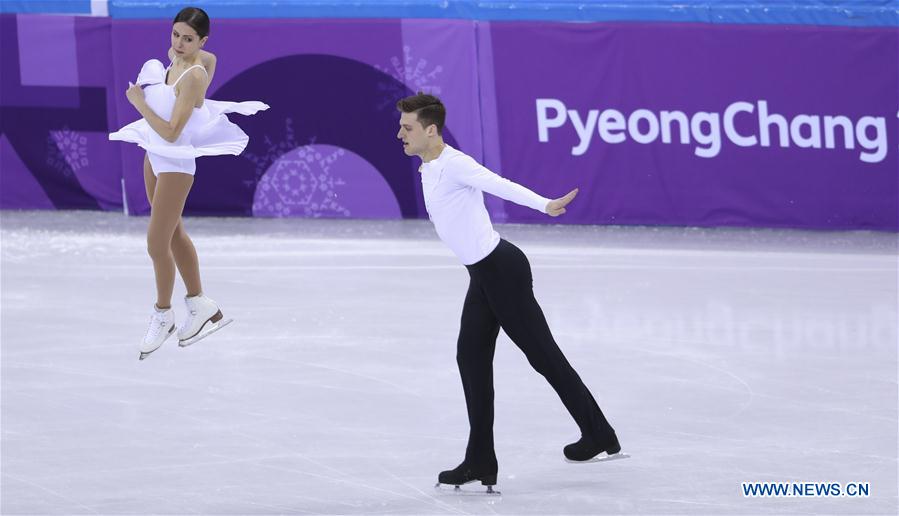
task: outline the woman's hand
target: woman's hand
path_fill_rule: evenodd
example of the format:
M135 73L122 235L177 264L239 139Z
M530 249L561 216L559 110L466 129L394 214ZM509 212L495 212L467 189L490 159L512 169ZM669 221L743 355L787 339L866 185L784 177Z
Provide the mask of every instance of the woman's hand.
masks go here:
M143 90L139 85L133 84L129 81L129 87L126 92L126 96L128 100L133 106L138 107L140 103L144 102L144 94Z

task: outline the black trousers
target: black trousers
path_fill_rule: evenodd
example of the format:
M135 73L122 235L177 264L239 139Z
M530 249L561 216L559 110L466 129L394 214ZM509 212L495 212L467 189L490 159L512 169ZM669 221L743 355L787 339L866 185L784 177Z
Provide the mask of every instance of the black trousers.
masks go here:
M457 347L457 360L464 391L470 425L470 432L465 460L476 467L489 467L496 462L493 435L494 411L493 362L496 338L501 327L515 344L523 351L532 367L545 378L556 392L584 435L601 444L610 442L613 431L593 397L554 340L542 311L533 294L530 264L522 251L507 241L501 240L497 248L488 256L475 264L467 266L470 276L470 283L464 304Z

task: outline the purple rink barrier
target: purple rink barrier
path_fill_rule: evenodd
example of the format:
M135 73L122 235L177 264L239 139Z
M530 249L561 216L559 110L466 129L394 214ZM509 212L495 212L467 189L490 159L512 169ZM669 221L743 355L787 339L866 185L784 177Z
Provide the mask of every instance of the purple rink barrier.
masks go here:
M501 165L506 176L551 196L561 195L570 187L579 186L585 195L570 207L565 221L582 223L763 226L831 229L862 228L897 230L899 210L897 130L899 126L899 43L896 29L650 24L607 24L495 23L478 27L483 59L491 61L493 70ZM541 216L525 208L506 205L510 221L539 221Z
M475 63L475 28L470 22L413 20L215 20L207 49L220 56L209 97L225 100L262 100L272 108L251 117L229 116L251 136L243 155L198 158L196 178L186 210L195 214L369 218L426 217L415 162L406 157L396 136L399 117L394 102L417 88L440 92L449 108L460 114L448 126L448 137L464 148L481 149L481 134ZM164 58L168 47L169 20L113 20L112 30L116 92L123 92L149 57ZM120 145L128 203L142 213L147 211L141 168L142 151L134 145ZM114 93L119 126L136 119L137 114L122 93Z
M396 134L399 127L395 101L420 89L439 94L454 115L446 130L447 140L482 159L481 123L477 76L475 25L470 21L390 20L215 20L207 49L220 56L208 98L228 100L262 100L272 108L251 117L229 116L251 136L243 155L198 158L196 179L185 210L189 214L371 218L426 217L416 162L405 155ZM2 134L0 138L0 208L56 208L123 209L123 197L130 213L148 214L142 167L144 152L136 145L107 141L107 134L140 117L123 93L148 58L166 59L171 24L169 20L101 20L58 16L2 15ZM77 60L60 58L41 72L39 56L54 56L60 41L77 53ZM31 42L37 26L41 38ZM104 88L92 87L102 80Z
M575 185L583 190L561 223L716 225L897 230L899 71L897 29L821 27L649 24L485 23L466 20L214 20L208 49L220 57L209 98L265 101L272 109L251 117L231 116L251 137L243 155L199 158L196 181L185 211L190 214L370 218L424 217L416 159L407 158L395 138L398 117L393 103L419 89L441 95L448 108L447 140L496 171L547 196L559 196ZM0 32L0 208L122 209L124 198L130 213L148 213L142 177L142 151L134 145L106 141L106 134L138 118L123 93L146 59L165 59L170 21L103 19L59 16L0 15ZM486 196L494 220L514 222L547 221L544 215Z
M23 209L46 209L63 208L116 210L122 207L120 149L108 144L106 134L115 121L113 110L110 37L110 22L106 19L64 16L0 15L0 208Z

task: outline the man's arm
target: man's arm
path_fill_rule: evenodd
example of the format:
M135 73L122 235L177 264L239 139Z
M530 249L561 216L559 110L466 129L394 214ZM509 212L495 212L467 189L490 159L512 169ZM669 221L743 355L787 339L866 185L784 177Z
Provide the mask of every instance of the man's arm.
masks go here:
M550 215L554 217L566 212L565 207L577 195L577 188L562 198L552 200L539 195L527 188L494 173L468 156L459 156L446 166L453 178L461 183L506 200Z

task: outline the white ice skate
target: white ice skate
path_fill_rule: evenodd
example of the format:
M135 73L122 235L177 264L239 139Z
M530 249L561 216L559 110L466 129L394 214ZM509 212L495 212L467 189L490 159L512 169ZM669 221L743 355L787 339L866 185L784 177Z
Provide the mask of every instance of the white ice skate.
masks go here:
M187 318L179 330L178 334L180 347L188 346L219 330L233 321L233 319L224 319L222 312L214 301L202 294L192 297L184 297L188 312Z
M162 345L166 339L174 333L175 329L175 319L173 310L169 308L162 311L154 306L154 311L152 315L148 329L140 347L140 355L139 359L143 360Z

